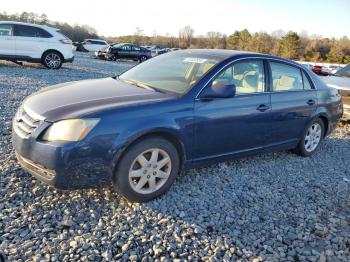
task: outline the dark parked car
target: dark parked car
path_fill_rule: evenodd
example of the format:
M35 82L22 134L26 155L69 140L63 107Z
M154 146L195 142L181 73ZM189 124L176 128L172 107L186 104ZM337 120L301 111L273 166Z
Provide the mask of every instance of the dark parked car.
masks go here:
M41 180L60 189L74 189L104 186L112 183L123 196L132 201L145 201L153 199L168 190L180 170L259 153L275 150L293 149L300 156L310 156L316 151L322 139L334 129L342 111L341 99L337 90L326 86L315 74L295 62L274 56L225 50L183 50L158 56L130 69L118 77L71 82L50 87L26 98L16 114L13 123L13 145L19 161L25 169Z
M326 84L330 86L331 87L338 89L341 96L342 96L342 100L344 108L343 118L346 119L350 120L350 64L337 71L334 75L322 78Z
M138 60L136 61L142 62L152 57L151 52L151 51L139 46L134 44L122 43L110 47L107 52L106 57L110 60L125 59Z

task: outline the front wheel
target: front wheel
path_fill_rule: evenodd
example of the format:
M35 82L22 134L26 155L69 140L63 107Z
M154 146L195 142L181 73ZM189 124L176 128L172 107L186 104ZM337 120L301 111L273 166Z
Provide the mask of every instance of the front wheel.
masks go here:
M145 202L153 199L165 193L170 187L179 171L180 162L177 150L172 143L165 139L158 137L152 137L139 142L128 149L119 162L113 182L116 189L127 199L133 202Z
M44 65L46 67L50 69L58 69L62 66L63 62L63 58L62 57L58 52L54 51L49 51L45 53L42 58L42 62Z
M301 140L300 141L298 145L294 150L294 152L300 155L305 157L310 156L314 153L319 146L324 136L324 130L325 130L323 121L321 119L317 118L318 119L313 120L306 129Z

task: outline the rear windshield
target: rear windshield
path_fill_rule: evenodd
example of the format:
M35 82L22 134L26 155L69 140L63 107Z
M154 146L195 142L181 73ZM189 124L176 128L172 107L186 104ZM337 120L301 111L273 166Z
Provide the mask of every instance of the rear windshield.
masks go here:
M70 38L68 37L59 30L55 32L57 32L57 33L66 39L70 40Z

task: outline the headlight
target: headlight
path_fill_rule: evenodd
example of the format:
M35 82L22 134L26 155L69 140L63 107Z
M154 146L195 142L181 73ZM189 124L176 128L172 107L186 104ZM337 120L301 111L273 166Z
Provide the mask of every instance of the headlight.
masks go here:
M70 119L68 120L63 120L53 123L45 132L42 139L48 141L79 141L83 139L94 127L99 121L99 119Z

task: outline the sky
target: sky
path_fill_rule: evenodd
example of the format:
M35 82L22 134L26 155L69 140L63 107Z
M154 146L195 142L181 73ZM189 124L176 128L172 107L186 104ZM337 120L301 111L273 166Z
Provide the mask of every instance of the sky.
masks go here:
M263 31L269 33L281 29L285 31L292 30L298 32L306 31L310 35L319 35L325 37L333 37L338 38L344 36L350 37L350 0L242 0L105 0L97 1L81 0L11 0L2 2L0 6L0 12L16 13L25 11L48 15L49 19L54 21L67 22L73 24L87 24L96 29L99 35L110 36L116 36L134 34L137 27L143 28L145 36L157 34L162 35L168 34L177 36L180 28L189 25L194 29L196 35L203 35L210 31L218 31L229 35L235 31L247 28L251 32L259 32Z

